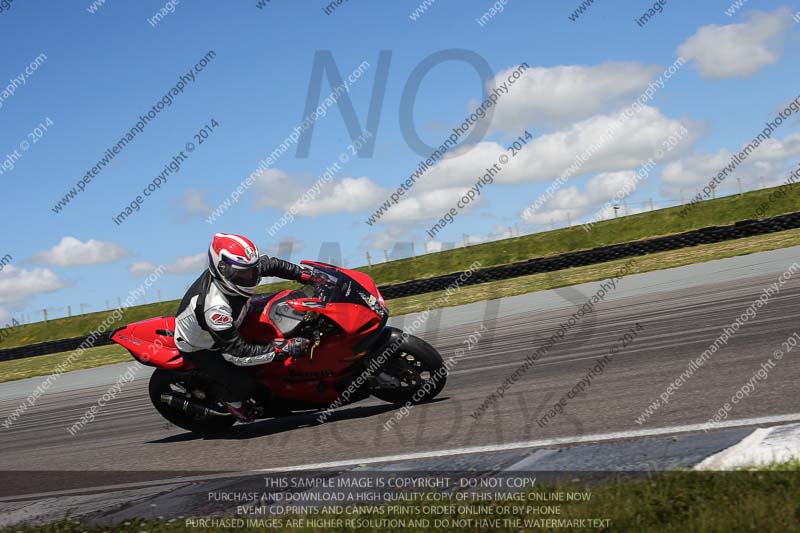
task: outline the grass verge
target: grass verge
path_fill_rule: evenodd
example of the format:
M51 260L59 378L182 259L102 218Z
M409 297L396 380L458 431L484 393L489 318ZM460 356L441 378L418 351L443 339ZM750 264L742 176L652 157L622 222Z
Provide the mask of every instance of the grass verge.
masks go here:
M620 266L628 262L628 258L599 264L573 268L464 287L453 293L447 301L446 306L460 305L606 279L619 270ZM793 246L800 245L800 228L762 236L757 236L637 257L631 273L641 273ZM57 354L0 362L0 383L8 381L49 374L55 366L68 357L69 351ZM81 359L73 366L75 370L122 362L130 358L126 350L118 345L90 348ZM392 316L426 310L444 291L388 300L388 306Z
M0 362L0 383L33 377L50 375L58 365L66 360L71 352L63 352L55 354L51 354L15 360ZM89 348L70 366L69 371L92 368L133 360L128 351L119 345L112 345Z
M433 531L585 531L592 529L578 520L608 520L605 531L687 532L726 531L747 531L774 532L797 531L800 526L800 476L793 472L760 470L751 472L702 473L694 472L672 472L637 478L616 478L589 485L574 483L536 483L536 489L523 493L522 501L494 501L468 502L453 500L442 500L385 504L379 513L374 511L375 507L362 504L354 509L352 502L346 509L303 515L283 515L273 525L275 531ZM232 531L245 532L265 530L257 522L236 527L200 527L187 524L186 519L169 521L132 520L115 525L113 530L125 532ZM75 520L66 519L58 523L45 526L8 529L28 533L63 532L68 533L109 531L109 527L94 527ZM585 494L589 497L580 501L543 501L537 494ZM267 520L269 516L259 515L252 520ZM418 525L427 519L427 527Z

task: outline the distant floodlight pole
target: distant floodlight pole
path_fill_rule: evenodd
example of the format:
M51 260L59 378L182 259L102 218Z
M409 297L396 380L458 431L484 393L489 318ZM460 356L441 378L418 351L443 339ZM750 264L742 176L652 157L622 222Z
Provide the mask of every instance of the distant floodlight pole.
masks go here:
M739 192L739 196L741 196L743 195L742 186L742 182L740 177L737 177L738 188Z

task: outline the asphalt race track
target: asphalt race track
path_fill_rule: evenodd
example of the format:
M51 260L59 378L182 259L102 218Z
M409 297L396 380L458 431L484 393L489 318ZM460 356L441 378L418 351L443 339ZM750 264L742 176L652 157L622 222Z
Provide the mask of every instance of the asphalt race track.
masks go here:
M800 261L800 248L792 248L625 278L592 315L573 329L477 421L470 414L548 337L599 287L595 283L507 299L490 309L479 344L459 359L438 402L414 408L389 431L383 426L397 411L392 406L373 400L342 408L323 425L311 414L238 426L226 437L204 439L165 424L146 398L147 373L145 369L75 437L66 431L112 384L127 365L60 376L62 381L8 429L0 430L0 469L10 476L11 471L40 471L41 475L24 474L3 489L4 496L210 472L238 472L312 465L316 468L438 456L469 457L471 451L499 453L524 447L565 448L578 444L591 451L553 468L622 470L641 468L644 460L663 468L682 463L674 457L691 454L691 448L711 444L708 454L725 448L755 426L771 420L799 421L800 350L786 354L763 382L731 411L728 427L704 433L694 426L705 423L760 367L789 335L800 329L800 271L702 367L643 425L634 421L682 371L794 261ZM424 334L447 358L464 345L465 338L480 328L485 302L445 311L437 330ZM633 342L617 354L581 396L568 401L565 412L541 427L536 421L637 323L642 326ZM4 419L42 379L38 378L0 385L0 413ZM642 436L649 446L646 455L633 453ZM85 375L100 384L88 386Z

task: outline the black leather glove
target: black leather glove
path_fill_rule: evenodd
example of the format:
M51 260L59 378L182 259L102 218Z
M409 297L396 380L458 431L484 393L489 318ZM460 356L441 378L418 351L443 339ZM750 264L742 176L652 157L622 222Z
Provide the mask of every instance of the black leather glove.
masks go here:
M279 338L274 340L271 345L274 347L276 361L282 361L290 357L298 358L308 355L309 349L311 346L311 341L305 338L299 337L288 339L283 339Z
M264 255L259 258L259 266L261 277L277 277L290 280L300 281L304 271L302 267L293 263L277 258Z

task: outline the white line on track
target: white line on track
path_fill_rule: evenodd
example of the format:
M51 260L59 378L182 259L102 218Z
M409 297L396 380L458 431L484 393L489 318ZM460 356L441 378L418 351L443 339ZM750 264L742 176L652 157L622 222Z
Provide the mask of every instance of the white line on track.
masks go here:
M285 472L322 469L397 461L453 456L458 455L504 451L525 448L531 448L597 442L689 432L701 431L706 427L705 423L686 425L589 435L555 438L505 444L469 447L377 457L290 466L277 468L260 469L256 472ZM800 421L800 413L725 421L715 425L714 429L753 426L765 424L774 424Z
M224 473L120 484L96 487L90 487L4 497L0 497L0 502L38 499L50 497L141 488L163 485L170 485L218 479L229 479L252 476L264 473L281 473L324 469L399 461L441 457L529 448L588 443L681 433L702 431L706 424L687 425L579 436L564 437L495 445L479 446L348 460L288 466L277 468L256 469L248 471ZM725 421L715 425L715 430L728 428L800 422L800 413Z

